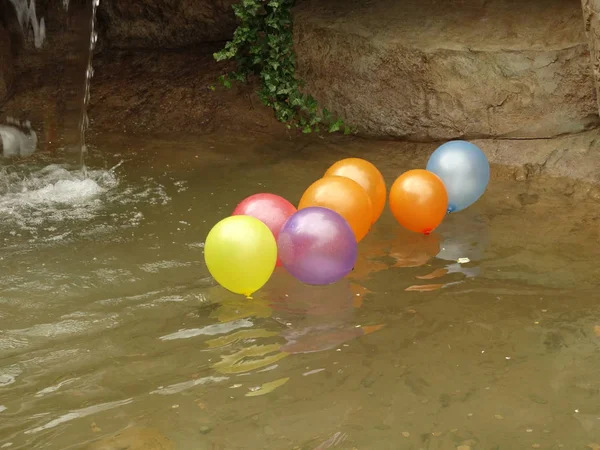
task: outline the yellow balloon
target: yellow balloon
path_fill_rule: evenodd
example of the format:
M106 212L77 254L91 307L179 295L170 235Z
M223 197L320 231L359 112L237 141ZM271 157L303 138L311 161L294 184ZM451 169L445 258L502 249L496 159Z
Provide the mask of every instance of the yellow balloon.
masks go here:
M271 276L275 268L277 257L277 245L272 232L262 221L250 216L239 215L226 218L217 223L211 230L206 239L204 250L205 261L209 271L215 280L223 287L235 293L244 295L248 297L265 285Z

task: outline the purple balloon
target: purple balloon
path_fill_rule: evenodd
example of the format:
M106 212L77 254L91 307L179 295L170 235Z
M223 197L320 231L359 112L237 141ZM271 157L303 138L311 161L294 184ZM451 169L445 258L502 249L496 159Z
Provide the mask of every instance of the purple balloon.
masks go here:
M314 285L323 285L330 284L344 277L352 271L357 257L357 245L355 236L349 225L343 217L334 211L324 207L309 207L300 210L293 214L282 227L278 239L278 253L283 265L291 275L304 283Z

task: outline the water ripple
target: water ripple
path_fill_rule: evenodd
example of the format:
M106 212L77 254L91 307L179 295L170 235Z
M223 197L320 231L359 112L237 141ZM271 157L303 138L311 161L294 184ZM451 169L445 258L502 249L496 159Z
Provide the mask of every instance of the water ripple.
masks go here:
M82 418L93 414L129 404L133 402L132 398L124 400L100 404L77 410L65 414L41 426L25 431L24 434L32 434L52 428L64 423L80 418Z
M160 340L167 341L167 340L184 339L190 338L202 335L211 335L224 334L240 328L249 328L253 326L253 323L247 319L242 319L229 322L210 325L202 328L187 329L183 329L165 336L160 337Z

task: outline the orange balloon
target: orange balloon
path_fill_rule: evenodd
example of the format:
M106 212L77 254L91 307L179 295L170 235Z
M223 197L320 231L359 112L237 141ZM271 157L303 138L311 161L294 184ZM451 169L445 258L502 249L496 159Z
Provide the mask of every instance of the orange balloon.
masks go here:
M370 198L362 187L357 183L349 178L338 176L329 176L320 179L311 185L304 193L298 206L298 210L308 207L317 206L328 208L340 214L348 223L354 232L357 242L363 239L370 229L372 216L372 207Z
M372 223L376 223L383 211L386 201L386 187L384 179L382 175L375 165L366 160L359 158L348 158L339 161L332 165L326 172L324 176L330 176L335 175L349 178L358 183L367 193L371 199L373 210L373 216Z
M448 204L448 195L442 180L435 174L426 170L419 169L407 171L395 180L391 188L389 202L392 213L398 222L409 230L420 233L429 234L442 222L447 212Z

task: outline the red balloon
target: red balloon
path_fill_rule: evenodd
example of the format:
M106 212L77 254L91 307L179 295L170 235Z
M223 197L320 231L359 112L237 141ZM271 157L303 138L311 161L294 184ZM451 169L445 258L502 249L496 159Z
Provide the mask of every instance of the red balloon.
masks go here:
M273 234L276 242L282 227L291 215L297 211L296 207L287 200L282 197L268 193L259 193L248 197L238 204L231 215L245 215L254 217L266 224ZM279 258L277 260L277 266L281 266L282 264Z

